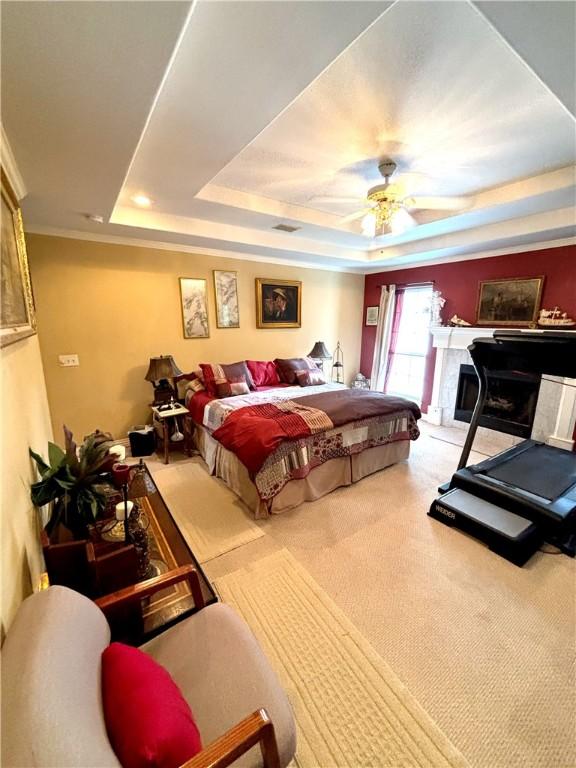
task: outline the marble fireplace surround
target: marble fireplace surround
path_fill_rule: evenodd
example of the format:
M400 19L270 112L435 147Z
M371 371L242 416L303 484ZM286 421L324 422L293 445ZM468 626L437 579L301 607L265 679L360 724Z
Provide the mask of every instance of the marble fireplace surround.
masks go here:
M422 417L432 424L458 428L466 431L469 424L453 420L456 398L460 364L473 364L467 348L475 338L493 336L495 328L481 328L433 327L431 331L436 355L432 397L428 412ZM536 410L535 420L532 431L532 438L563 449L573 450L574 446L573 434L576 421L576 379L547 376L551 381L542 381ZM507 448L523 439L481 428L478 431L488 436L502 449ZM528 329L516 329L524 331Z

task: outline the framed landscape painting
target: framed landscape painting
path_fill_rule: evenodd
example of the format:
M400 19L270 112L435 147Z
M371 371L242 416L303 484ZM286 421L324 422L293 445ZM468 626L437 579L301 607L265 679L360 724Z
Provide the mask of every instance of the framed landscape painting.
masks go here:
M301 298L302 286L301 281L279 280L256 278L256 300L257 328L301 328Z
M540 302L544 277L534 277L532 278L514 278L486 281L480 282L477 311L477 325L495 325L528 326L536 323Z
M239 328L239 310L237 280L237 272L233 271L223 271L213 270L216 304L216 323L218 328Z
M184 338L188 339L199 338L208 338L209 334L207 296L207 285L205 279L185 278L179 278L180 287Z
M36 333L35 311L27 259L22 219L18 200L3 169L1 173L1 261L0 346L6 346Z

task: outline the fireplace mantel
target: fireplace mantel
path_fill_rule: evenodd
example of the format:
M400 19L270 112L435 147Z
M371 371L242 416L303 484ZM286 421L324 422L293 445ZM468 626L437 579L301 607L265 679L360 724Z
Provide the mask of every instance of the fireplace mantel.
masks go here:
M495 330L511 330L530 333L539 332L545 332L541 329L536 330L527 328L510 328L472 327L465 326L453 327L436 326L431 328L431 333L433 337L433 346L438 349L457 349L461 350L466 349L472 343L474 339L481 337L493 337ZM570 332L576 335L576 330L566 329ZM561 328L555 329L550 328L549 330L562 330Z
M443 373L451 350L466 350L476 338L493 336L495 331L500 329L485 327L451 327L437 326L431 328L436 357L432 397L427 414L423 417L431 423L439 425L443 423L442 414L445 407L441 407L441 390ZM576 380L557 377L548 377L557 380L562 385L562 393L554 430L545 441L552 445L570 450L574 448L573 434L576 422ZM524 332L535 333L534 329L520 328L509 328L505 330L515 330ZM576 330L566 329L571 333L576 334ZM539 328L537 332L545 332Z

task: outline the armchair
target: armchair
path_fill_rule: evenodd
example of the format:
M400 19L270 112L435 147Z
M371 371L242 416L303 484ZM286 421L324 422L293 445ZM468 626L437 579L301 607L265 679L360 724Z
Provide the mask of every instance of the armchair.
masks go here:
M183 579L188 580L198 605L203 605L198 575L192 566L186 566L93 601L65 587L55 586L25 599L8 633L2 651L2 765L8 768L14 766L62 768L69 767L117 768L121 767L108 739L102 706L100 657L110 641L110 630L105 614ZM140 647L169 671L191 708L203 738L204 749L181 768L224 768L229 765L245 768L285 768L295 753L295 725L288 700L257 642L245 622L227 605L219 603L207 606Z

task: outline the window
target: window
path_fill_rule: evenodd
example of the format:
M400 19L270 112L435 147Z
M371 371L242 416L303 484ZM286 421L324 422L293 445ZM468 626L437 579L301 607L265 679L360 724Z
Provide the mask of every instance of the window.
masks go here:
M389 357L388 372L385 390L388 394L403 396L421 403L423 392L426 361L429 346L432 285L409 287L398 293L397 300L397 314L394 321Z

